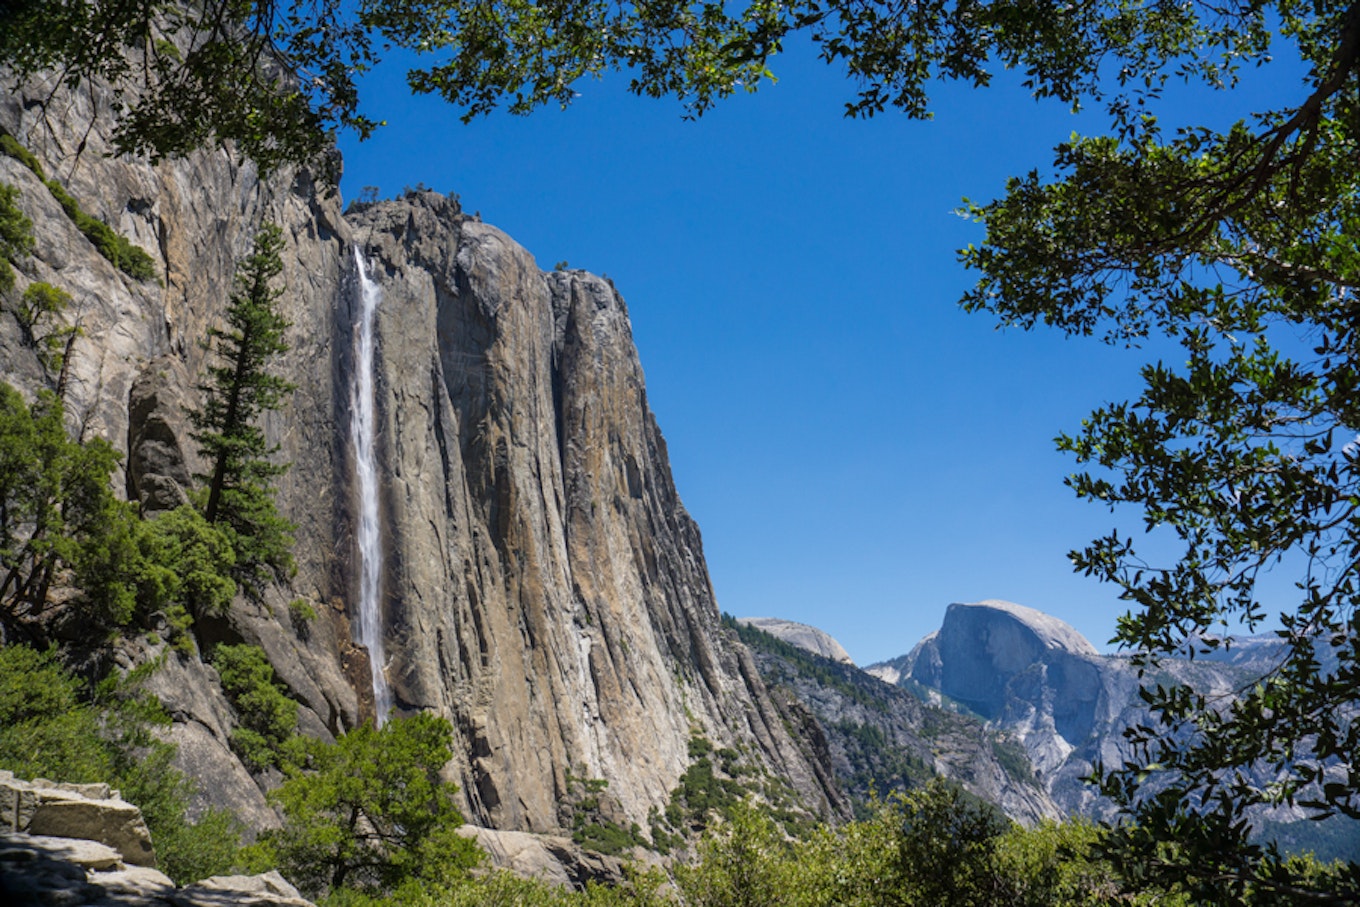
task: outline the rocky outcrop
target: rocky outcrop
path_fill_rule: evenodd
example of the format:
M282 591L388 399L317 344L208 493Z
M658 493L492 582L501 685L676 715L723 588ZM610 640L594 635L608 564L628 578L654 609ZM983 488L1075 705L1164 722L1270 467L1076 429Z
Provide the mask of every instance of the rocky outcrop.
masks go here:
M778 618L754 617L756 618L737 618L738 623L753 627L816 655L842 664L853 665L853 660L848 653L834 637L822 630L805 624Z
M1044 788L1065 813L1105 815L1110 807L1083 780L1098 760L1107 765L1120 765L1131 753L1121 731L1150 717L1137 693L1141 683L1137 670L1126 658L1101 654L1078 631L1059 619L1030 608L1002 601L950 604L940 630L924 638L907 656L867 668L877 676L936 697L938 703L972 711L1021 742ZM1161 665L1162 676L1212 695L1228 697L1243 673L1232 665L1170 660Z
M581 850L570 838L513 831L502 831L466 825L458 833L471 839L485 852L490 866L526 878L535 879L565 888L582 888L589 883L604 884L620 884L626 877L624 859Z
M998 806L1015 820L1029 824L1063 815L1036 777L1021 745L1006 732L987 727L981 719L929 704L908 690L889 684L851 665L819 656L743 621L738 632L754 654L761 674L786 706L786 720L800 729L799 738L808 746L810 758L827 767L830 778L855 807L867 806L876 796L919 787L935 776L950 778L975 795Z
M102 258L30 170L0 155L0 180L20 187L20 205L35 224L36 251L20 268L18 292L35 279L63 286L76 300L67 318L83 328L72 352L66 395L73 432L107 438L126 455L117 482L149 512L176 505L197 465L184 409L197 405L207 329L221 321L235 267L262 221L281 224L290 349L277 368L298 390L263 426L291 470L278 481L278 507L295 524L297 575L257 600L240 598L225 619L198 622L199 646L240 641L259 643L302 710L305 731L333 735L373 715L366 651L355 645L354 459L349 436L356 271L352 249L360 246L384 295L377 314L377 402L382 534L386 551L381 598L389 680L400 710L433 709L454 721L459 748L448 773L460 784L467 816L483 826L539 832L560 831L570 778L607 778L612 817L625 826L662 807L688 763L688 741L695 732L745 753L753 768L787 779L815 812L829 809L828 793L787 732L746 652L721 628L699 536L672 483L664 440L651 414L623 300L609 281L578 271L545 273L505 233L462 214L455 200L424 191L344 216L338 199L302 169L264 179L224 150L155 165L110 154L111 98L96 89L70 95L36 83L0 95L0 126L17 137L81 205L154 256L158 280L133 281ZM197 659L132 640L116 656L130 665L164 655L167 665L150 683L174 716L182 766L193 776L225 780L203 794L242 811L255 828L271 822L262 793L228 748L234 714L217 689L213 671ZM0 317L0 371L29 396L52 382L8 315ZM300 627L288 616L292 600L304 600L319 617Z
M103 784L78 784L56 783L43 779L28 781L15 778L12 772L0 771L0 827L16 833L62 838L80 839L98 843L110 849L120 861L131 865L155 868L156 860L150 834L138 807L123 800L118 792Z
M0 894L7 905L61 905L65 907L264 907L314 907L276 871L254 876L216 876L179 889L165 874L148 867L125 864L116 850L94 841L0 831Z
M5 904L118 905L149 907L312 907L277 871L255 876L214 877L180 889L156 867L151 838L140 811L105 784L76 784L16 779L11 772L0 771L0 894Z

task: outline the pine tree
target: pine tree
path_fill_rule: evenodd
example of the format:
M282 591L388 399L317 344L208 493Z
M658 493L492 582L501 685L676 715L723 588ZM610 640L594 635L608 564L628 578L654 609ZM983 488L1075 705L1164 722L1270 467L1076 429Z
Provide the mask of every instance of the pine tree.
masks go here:
M203 409L190 414L200 453L211 466L211 472L197 477L207 485L200 495L206 520L227 530L235 552L234 577L248 589L258 590L264 582L292 572L291 548L293 525L281 517L275 504L272 480L289 467L271 461L279 446L269 444L258 422L263 413L277 409L295 386L267 369L269 359L289 349L283 335L290 324L277 305L284 291L271 285L281 271L282 231L275 225L266 223L255 237L252 253L239 264L227 314L227 327L208 332L219 364L210 366L200 390L204 393Z

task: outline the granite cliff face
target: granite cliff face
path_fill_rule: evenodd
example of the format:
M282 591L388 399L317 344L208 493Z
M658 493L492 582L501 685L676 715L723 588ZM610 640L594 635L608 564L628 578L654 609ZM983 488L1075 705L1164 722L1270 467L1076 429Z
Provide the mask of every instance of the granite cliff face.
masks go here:
M848 653L834 637L822 630L805 624L778 618L737 618L738 623L755 628L816 655L842 664L853 665L853 660Z
M200 642L258 642L303 710L304 732L335 734L373 713L367 653L351 640L356 593L354 456L349 436L358 245L382 293L376 320L375 374L381 533L386 553L380 588L388 676L399 710L433 708L454 721L460 750L451 768L472 821L502 829L558 831L574 777L608 780L602 811L626 827L664 804L686 766L691 735L742 748L756 769L785 778L813 810L829 809L828 794L786 731L748 654L720 624L698 532L674 490L662 437L649 410L624 302L609 282L582 272L542 273L528 253L501 232L461 213L455 200L423 192L346 214L306 171L277 174L267 182L223 151L158 165L108 156L109 102L96 91L36 103L48 88L31 84L0 98L0 121L85 208L154 256L160 281L135 281L113 268L72 224L36 175L17 160L0 155L0 180L20 187L20 206L35 224L36 252L20 269L18 292L35 279L63 286L76 300L68 318L83 330L73 349L67 399L73 431L107 438L126 455L118 480L147 511L175 505L197 464L183 411L196 403L207 328L221 320L235 264L263 220L282 225L290 348L278 368L299 389L264 427L292 468L279 482L278 507L296 525L298 575L257 602L239 598L227 619L200 623ZM174 734L189 773L215 777L209 796L260 826L274 821L259 787L226 747L234 715L217 688L215 672L196 657L171 653L153 684L176 716ZM50 382L10 316L0 316L0 372L28 395ZM141 640L124 644L115 657L132 664L163 653L163 645ZM290 620L288 603L301 597L320 615L305 625Z
M1130 753L1121 731L1149 716L1138 694L1141 681L1127 658L1101 654L1078 631L1059 619L1027 607L996 599L977 603L949 605L940 630L926 637L906 656L865 669L876 676L961 706L1017 738L1023 745L1045 790L1065 813L1104 815L1110 809L1082 779L1099 759L1109 765L1122 763ZM1170 661L1163 665L1164 678L1219 695L1229 695L1241 672L1228 665Z

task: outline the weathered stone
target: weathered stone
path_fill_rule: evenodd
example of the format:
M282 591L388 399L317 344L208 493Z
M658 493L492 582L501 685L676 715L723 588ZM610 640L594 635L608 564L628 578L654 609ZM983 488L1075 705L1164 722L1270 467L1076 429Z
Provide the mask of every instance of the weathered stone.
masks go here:
M124 861L139 866L155 866L155 856L148 830L138 808L120 799L95 800L77 797L65 798L41 797L28 823L28 832L35 835L88 839L106 844L120 853Z
M183 363L173 356L162 356L143 369L131 386L129 401L128 478L128 499L140 501L142 513L171 509L187 501L186 489L191 485L191 474L186 455L181 445L185 405L185 388L188 382Z
M500 831L474 826L463 826L458 833L475 841L486 854L491 867L560 886L579 888L588 882L617 883L624 879L623 860L582 850L568 838L511 831Z
M182 888L175 899L187 907L280 907L312 907L311 903L302 897L298 890L275 870L263 874L215 876Z
M127 456L117 482L150 511L176 505L195 463L186 409L198 405L208 328L221 324L235 267L262 221L280 224L289 349L274 368L298 389L261 427L290 470L277 480L278 508L295 524L297 575L257 600L240 597L225 618L200 618L195 629L200 645L243 641L262 645L282 682L304 707L300 726L322 735L341 733L371 713L371 697L349 629L356 616L353 463L350 433L355 277L352 248L361 239L384 295L378 311L377 397L382 531L387 550L381 597L390 681L402 711L429 708L452 719L459 743L448 775L459 783L469 819L507 829L557 832L569 777L608 779L614 819L645 823L650 809L664 807L686 766L691 732L748 751L755 765L790 781L813 811L828 810L828 794L785 729L747 655L722 632L698 533L672 483L664 441L649 409L624 302L608 281L580 272L542 273L530 255L497 229L463 217L455 200L423 191L342 217L338 196L318 188L306 170L281 172L267 183L225 151L206 151L157 165L110 153L111 97L96 86L72 95L37 83L0 95L0 125L32 151L89 213L108 222L155 258L161 282L131 280L100 257L34 175L13 159L0 155L0 180L18 185L38 243L19 280L45 280L71 291L84 332L75 348L67 399L71 420L88 437L106 437ZM255 828L268 823L267 806L226 744L236 718L206 669L182 662L150 681L175 716L180 768L213 782L204 796L239 807ZM0 364L30 397L47 380L11 319L0 319ZM300 628L287 615L294 598L343 603ZM129 666L158 656L151 648L128 647ZM62 117L43 116L43 103L60 104Z
M41 779L31 782L15 778L11 772L0 773L0 827L33 835L96 841L116 850L126 862L142 866L155 866L155 856L149 833L137 807L123 800L105 784L61 784Z
M853 665L853 659L837 640L823 630L804 624L778 618L757 618L737 618L740 623L751 626L816 655L844 664Z

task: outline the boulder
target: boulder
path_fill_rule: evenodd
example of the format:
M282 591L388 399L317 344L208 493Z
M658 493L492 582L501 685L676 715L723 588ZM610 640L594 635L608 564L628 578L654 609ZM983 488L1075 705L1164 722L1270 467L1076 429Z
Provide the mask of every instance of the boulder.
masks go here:
M60 784L40 779L31 782L18 779L10 772L0 772L0 824L14 832L25 832L31 835L97 841L117 851L123 861L133 865L151 867L156 865L150 834L139 810L105 785Z
M241 907L314 907L293 886L275 870L263 874L215 876L185 887L178 894L177 900L188 907L227 907L232 904Z

